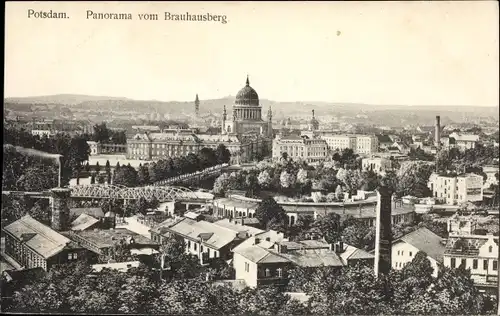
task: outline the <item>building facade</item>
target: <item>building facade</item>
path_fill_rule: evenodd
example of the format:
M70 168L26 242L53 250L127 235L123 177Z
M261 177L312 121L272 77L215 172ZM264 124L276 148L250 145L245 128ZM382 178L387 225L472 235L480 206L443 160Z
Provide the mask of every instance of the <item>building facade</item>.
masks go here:
M323 161L327 158L328 153L326 141L321 139L309 139L306 137L292 135L283 137L278 136L273 140L272 153L272 159L280 159L284 153L290 158L296 160L303 160L309 163Z
M271 109L269 109L267 120L263 120L257 92L250 86L248 78L246 84L237 94L232 111L232 119L228 119L225 106L222 114L221 135L201 134L194 130L190 129L165 130L159 133L155 132L139 133L127 140L127 159L144 160L157 160L172 157L179 157L198 152L204 147L215 149L220 144L224 144L231 153L231 164L237 164L251 161L261 156L267 155L271 148L273 131ZM195 110L199 111L199 98L195 102Z
M367 171L370 170L376 173L377 174L382 174L392 169L392 161L389 159L381 157L372 157L370 158L366 158L362 159L362 169Z
M289 271L295 267L299 267L307 269L315 269L326 266L338 268L363 262L369 265L373 265L373 255L361 250L341 242L334 244L329 244L323 241L319 240L288 241L278 236L270 236L269 232L266 232L261 235L257 235L248 241L241 244L233 249L234 254L233 265L236 275L236 279L244 280L247 286L254 287L269 285L285 286L288 283Z
M320 131L318 134L319 138L324 139L326 142L330 151L334 151L338 150L340 151L344 149L352 149L355 153L364 155L368 155L376 153L379 151L379 142L377 136L373 135L356 135L352 134L346 135L330 133L322 132Z
M428 187L433 193L433 197L449 205L455 205L468 202L475 202L483 200L483 177L479 175L471 173L458 175L452 175L432 173L428 182Z
M430 261L431 265L434 269L433 276L437 277L439 264L443 264L443 257L445 250L442 238L426 228L424 227L403 236L392 242L392 247L391 264L393 269L399 270L412 261L420 250L421 251L427 254L427 259Z
M478 287L481 291L485 291L493 294L497 294L498 271L498 236L488 235L455 235L448 238L446 245L446 250L444 254L444 266L453 268L457 268L462 265L466 269L470 269L471 277L474 281L476 287Z
M29 215L25 216L3 228L5 236L5 253L13 259L25 269L40 268L48 272L52 266L56 264L63 264L78 260L85 260L88 258L86 250L51 228L37 221Z

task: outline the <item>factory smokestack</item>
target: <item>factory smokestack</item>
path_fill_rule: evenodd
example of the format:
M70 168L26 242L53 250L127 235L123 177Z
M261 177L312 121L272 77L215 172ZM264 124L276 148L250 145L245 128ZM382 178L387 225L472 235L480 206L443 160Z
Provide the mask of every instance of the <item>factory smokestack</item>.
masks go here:
M374 272L377 277L381 274L385 274L389 272L391 267L391 250L392 236L391 220L392 206L392 190L386 186L380 186L377 190L377 194L378 200L376 210L376 229L375 252Z
M436 116L435 127L435 138L434 142L436 147L439 148L440 148L441 130L440 120L440 116Z
M69 223L69 202L71 191L69 188L63 188L59 187L51 190L52 195L51 199L52 201L51 224L52 229L59 231L63 231L68 229Z

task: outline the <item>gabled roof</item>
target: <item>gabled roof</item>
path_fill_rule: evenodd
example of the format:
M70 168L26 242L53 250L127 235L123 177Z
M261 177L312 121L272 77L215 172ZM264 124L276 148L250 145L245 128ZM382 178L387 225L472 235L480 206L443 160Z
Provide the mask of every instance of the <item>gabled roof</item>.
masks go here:
M26 215L3 228L4 231L12 235L19 240L25 239L25 245L32 249L46 259L50 258L63 250L63 249L72 241L51 228L37 221L29 215ZM31 238L26 238L28 236Z
M445 251L445 247L442 243L443 239L425 227L422 227L418 229L405 235L394 241L394 244L400 241L405 242L413 246L419 250L424 252L430 257L434 259L439 262L443 262L443 255Z
M70 216L74 216L77 217L81 215L82 214L86 214L98 219L104 217L105 214L104 214L103 210L99 207L97 208L71 208L70 211Z
M71 223L71 230L75 231L79 231L87 229L99 222L99 220L91 216L84 213L83 213L76 219Z

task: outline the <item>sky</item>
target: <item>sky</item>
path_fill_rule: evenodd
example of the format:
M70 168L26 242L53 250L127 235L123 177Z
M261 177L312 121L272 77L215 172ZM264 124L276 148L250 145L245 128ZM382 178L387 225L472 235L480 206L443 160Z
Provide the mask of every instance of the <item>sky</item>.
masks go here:
M239 2L217 3L187 2L183 3L93 2L6 2L5 77L4 96L9 97L38 96L64 93L124 97L141 100L182 101L194 100L196 92L202 99L214 99L236 94L244 85L248 73L251 85L261 98L279 101L316 101L400 105L458 105L499 106L499 11L497 1L453 2ZM164 12L198 14L227 15L227 23L205 22L164 21ZM131 13L133 20L109 20L87 19L87 9L97 13ZM68 14L68 19L44 19L28 18L29 8L35 12L51 10ZM158 13L158 21L140 21L138 13Z

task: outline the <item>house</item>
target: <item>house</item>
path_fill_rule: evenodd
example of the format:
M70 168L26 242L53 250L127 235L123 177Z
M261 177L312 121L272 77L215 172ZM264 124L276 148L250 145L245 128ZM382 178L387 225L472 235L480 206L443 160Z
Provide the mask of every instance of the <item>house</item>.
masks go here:
M40 268L48 272L52 266L56 264L61 264L77 260L83 260L87 258L87 250L71 240L49 227L37 221L29 215L26 215L3 228L5 235L5 254L13 259L22 266L27 269Z
M152 252L150 249L156 250L160 247L157 243L141 235L124 228L119 228L113 229L102 230L98 229L62 232L62 233L81 246L86 248L93 254L91 260L91 261L95 261L100 254L106 256L111 254L114 247L120 245L121 245L132 251L135 249L140 250L146 249Z
M163 239L169 236L176 236L182 238L184 241L187 253L197 256L202 264L207 264L212 258L221 258L229 261L232 257L231 249L251 236L261 233L263 230L253 227L234 223L229 219L224 219L214 222L214 223L202 220L198 220L182 217L184 218L169 219L153 229L150 230L151 238L156 242L161 243Z
M363 158L362 161L362 169L365 170L370 170L376 173L377 174L382 174L386 172L387 171L392 169L392 161L389 159L381 157L372 157L370 158Z
M444 255L444 266L454 268L456 268L462 265L471 272L471 277L474 281L476 287L481 291L494 294L494 296L497 292L498 268L498 253L499 249L498 245L499 241L498 236L488 235L455 235L449 237L446 244L446 249Z
M251 242L243 243L233 249L234 254L233 265L236 275L236 279L242 279L250 287L255 287L272 284L279 286L285 286L288 282L288 272L295 267L300 267L310 269L314 269L325 266L340 267L354 264L360 262L364 262L368 264L373 264L374 255L341 242L334 245L318 240L289 241L281 238L278 234L273 237L268 236L263 240L260 238L267 236L263 234L254 237Z
M395 240L392 244L392 252L391 256L392 260L392 268L398 270L402 269L407 263L411 262L419 251L426 253L431 265L434 269L433 276L437 276L438 272L438 265L443 263L443 256L445 251L445 247L442 238L426 228L422 227Z
M471 173L467 173L458 175L454 174L434 173L429 177L428 186L434 197L444 202L449 205L455 205L468 202L477 202L483 200L483 176Z
M70 219L72 219L71 224L71 230L82 230L94 228L105 229L114 228L116 225L116 218L114 213L110 212L104 213L101 208L70 208L69 213Z
M444 140L444 145L449 148L451 147L455 147L460 149L463 150L475 148L476 145L479 141L479 135L454 132L448 136L448 140Z
M498 185L498 180L495 175L499 173L499 166L497 165L486 165L484 166L483 167L483 171L487 176L487 178L484 184L484 188L487 189L491 187L491 185Z

